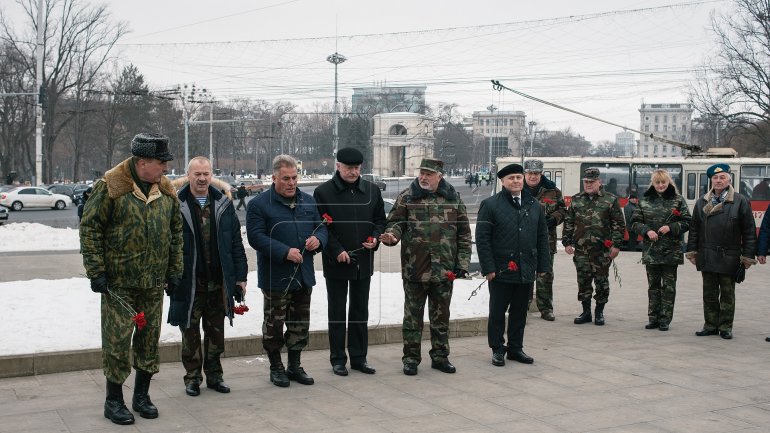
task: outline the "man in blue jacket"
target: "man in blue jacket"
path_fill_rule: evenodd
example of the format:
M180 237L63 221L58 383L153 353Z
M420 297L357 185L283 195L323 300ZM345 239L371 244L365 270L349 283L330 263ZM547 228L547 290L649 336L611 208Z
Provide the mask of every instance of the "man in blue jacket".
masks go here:
M268 191L251 200L247 207L247 231L249 244L257 251L258 265L258 285L264 294L263 345L270 362L270 380L277 386L288 387L291 379L306 385L313 385L314 379L306 374L300 363L301 350L307 345L309 328L311 293L316 282L313 264L313 255L321 251L327 240L327 230L311 195L301 192L297 187L298 179L296 159L287 155L277 155L273 161L273 184ZM288 351L288 369L284 369L280 352L284 344Z
M510 164L499 171L497 175L502 181L502 190L494 196L487 198L481 203L476 226L476 244L481 270L488 281L490 293L488 327L488 342L492 352L492 365L504 367L506 351L508 359L528 364L534 360L523 352L523 338L527 311L537 274L543 274L551 271L551 260L547 225L544 212L536 199L524 187L524 170L520 164ZM504 336L506 310L509 314L507 330L508 344L506 348Z
M180 326L182 333L182 362L186 372L184 379L186 393L190 396L199 396L202 379L201 369L206 373L206 387L221 393L227 393L231 391L224 381L220 358L224 350L224 320L227 315L232 326L234 298L242 299L246 286L248 267L240 230L240 224L231 200L212 185L212 174L211 163L207 158L200 156L190 160L187 171L187 183L178 193L183 221L184 256L184 273L178 288L171 293L168 321L171 325ZM203 329L203 345L201 346L201 324Z

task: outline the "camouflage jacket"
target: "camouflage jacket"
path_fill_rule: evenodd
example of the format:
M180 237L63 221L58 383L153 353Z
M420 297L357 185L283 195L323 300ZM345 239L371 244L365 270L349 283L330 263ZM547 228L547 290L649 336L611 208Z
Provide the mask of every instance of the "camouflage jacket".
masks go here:
M564 226L562 236L562 242L564 246L573 246L576 255L590 256L608 254L610 248L604 245L607 240L611 241L613 246L619 248L623 240L625 225L623 214L616 196L601 190L592 198L584 192L574 195L564 220Z
M556 240L557 238L556 227L563 222L567 211L562 193L556 186L554 182L543 176L539 185L534 188L528 187L529 191L538 201L545 215L547 226L548 224L549 246L551 254L556 254Z
M465 206L460 197L451 184L442 179L435 193L428 192L421 188L416 179L411 185L399 194L387 220L386 232L391 232L401 243L402 279L414 282L438 282L447 280L446 271L468 270L470 264L472 237Z
M631 226L629 230L642 235L645 241L642 258L642 263L646 265L660 264L665 265L672 265L683 264L682 239L683 234L689 230L691 215L685 200L676 190L673 185L669 185L668 189L660 196L652 185L644 194L643 198L638 204L631 217ZM658 229L665 225L669 226L670 232L664 235L659 235L658 240L654 242L650 241L647 234L650 230L657 232Z
M167 178L162 177L160 184L153 184L147 198L131 177L129 158L107 172L103 181L97 183L85 206L80 228L81 250L87 275L91 279L105 272L111 286L137 288L160 288L170 278L181 278L183 270L182 220L179 203L173 187Z

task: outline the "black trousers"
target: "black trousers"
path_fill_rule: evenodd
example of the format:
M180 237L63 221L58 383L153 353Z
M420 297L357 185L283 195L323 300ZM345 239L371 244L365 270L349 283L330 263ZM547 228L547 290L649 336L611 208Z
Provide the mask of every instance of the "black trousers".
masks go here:
M328 329L330 352L330 361L332 365L345 365L348 358L345 351L346 329L347 323L347 351L350 357L351 364L357 364L366 361L368 345L368 311L370 284L371 278L368 277L364 279L353 280L326 278L328 309ZM345 306L349 303L347 311Z
M488 283L490 294L488 328L488 343L494 352L504 352L506 348L504 336L505 326L505 312L509 313L507 330L508 342L507 351L519 350L523 348L523 339L529 300L531 299L534 283L519 284L501 283L493 280Z

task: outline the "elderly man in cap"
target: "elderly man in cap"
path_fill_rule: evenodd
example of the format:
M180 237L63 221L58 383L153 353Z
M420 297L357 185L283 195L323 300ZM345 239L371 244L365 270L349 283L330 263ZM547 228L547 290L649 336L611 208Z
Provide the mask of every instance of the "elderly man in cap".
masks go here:
M350 302L347 313L347 348L352 369L368 374L374 374L376 369L367 362L368 334L368 308L371 277L374 271L374 252L379 246L378 237L383 233L385 225L384 204L379 187L361 177L361 168L364 157L359 150L349 147L338 150L335 176L315 189L314 196L320 213L330 215L335 222L328 227L328 239L322 261L327 290L328 310L328 331L330 351L330 360L334 374L344 376L348 374L346 363L348 358L345 351L346 335L346 305L349 296Z
M454 373L457 369L447 360L450 352L448 337L451 298L454 279L466 277L470 262L472 238L466 208L458 193L451 184L443 179L443 161L425 157L420 164L418 177L404 190L399 194L388 218L385 233L380 236L380 241L391 247L401 241L401 257L405 296L403 327L403 372L407 375L416 375L421 358L421 343L425 302L428 300L432 350L430 350L431 367L446 373Z
M735 275L740 266L746 269L757 262L754 257L756 250L756 228L750 203L747 198L735 191L731 184L730 166L726 164L715 164L707 169L707 175L711 180L711 189L695 203L688 240L686 257L702 273L703 291L704 327L695 335L703 336L719 334L723 339L731 339L735 307Z
M117 424L133 424L134 417L124 404L122 385L131 372L131 361L136 372L132 408L144 418L158 418L158 410L153 404L148 393L151 377L158 372L160 359L158 349L162 316L163 292L172 293L178 286L183 270L182 220L179 203L173 185L164 175L173 156L168 151L168 138L159 134L142 133L135 136L131 143L132 156L105 173L104 181L96 183L92 193L85 205L80 228L81 250L86 271L92 290L101 294L101 323L103 370L107 380L104 416Z
M602 190L599 168L591 167L585 169L582 180L583 191L573 196L565 218L562 239L567 254L574 255L573 260L577 271L578 299L582 303L583 311L574 321L575 325L592 322L591 299L594 284L596 289L594 296L596 303L594 323L600 326L605 324L604 308L609 298L609 268L612 261L619 253L625 227L624 217L616 196Z
M488 342L492 352L492 365L504 366L506 351L508 359L528 364L534 360L523 352L523 339L527 311L536 277L551 271L552 267L547 223L544 211L525 185L524 168L518 164L511 164L498 171L497 176L501 179L503 190L481 202L476 228L476 243L481 269L488 282L490 294L488 329ZM506 347L504 337L505 312L509 312L507 332L508 340Z
M534 159L524 162L524 177L526 184L526 190L538 201L545 215L548 232L551 266L556 252L556 227L563 222L566 212L566 208L561 191L557 188L555 183L543 175L543 164L541 160ZM553 313L553 284L554 276L553 272L549 271L538 277L536 281L536 305L541 314L541 318L548 321L554 321L555 317Z

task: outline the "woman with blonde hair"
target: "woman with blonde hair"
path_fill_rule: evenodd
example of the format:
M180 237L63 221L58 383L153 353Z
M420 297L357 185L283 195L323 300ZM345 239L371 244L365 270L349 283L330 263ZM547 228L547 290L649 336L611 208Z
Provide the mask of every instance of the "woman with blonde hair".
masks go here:
M649 329L657 328L661 331L668 331L672 319L676 292L677 266L683 264L682 235L689 230L691 216L685 200L678 192L668 171L658 168L652 173L650 185L640 201L631 218L631 230L642 235L644 239L642 262L646 267L648 282L648 310L649 322L644 328Z

